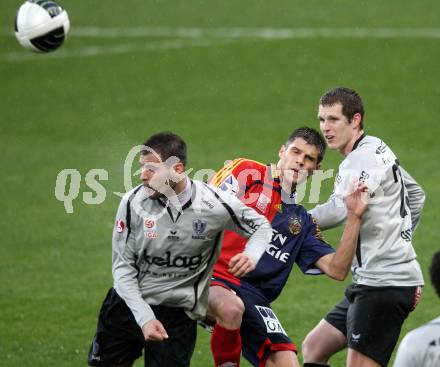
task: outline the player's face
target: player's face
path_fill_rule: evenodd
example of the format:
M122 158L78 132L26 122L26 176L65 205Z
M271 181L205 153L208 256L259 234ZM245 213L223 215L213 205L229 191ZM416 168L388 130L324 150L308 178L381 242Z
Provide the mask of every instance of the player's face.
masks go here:
M308 176L314 172L312 171L319 168L318 160L319 152L318 148L314 145L308 144L303 138L297 137L290 145L282 147L279 152L279 158L278 167L283 186L283 188L294 187L307 179Z
M319 105L318 118L320 122L320 129L330 149L336 149L345 154L348 147L358 132L358 124L349 121L347 117L342 112L342 106L339 102L330 106L325 106Z
M161 196L166 196L170 189L174 189L176 183L169 179L172 177L172 169L160 159L160 157L152 153L148 153L140 156L141 171L140 178L143 182L144 187L145 187L150 198L155 199Z

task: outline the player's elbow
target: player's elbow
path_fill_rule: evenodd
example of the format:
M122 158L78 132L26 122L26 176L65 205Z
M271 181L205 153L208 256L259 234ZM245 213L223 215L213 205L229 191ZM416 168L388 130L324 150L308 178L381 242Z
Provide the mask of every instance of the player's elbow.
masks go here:
M335 266L331 266L328 272L327 273L328 276L335 280L339 281L343 281L346 279L349 272L349 269L341 268Z

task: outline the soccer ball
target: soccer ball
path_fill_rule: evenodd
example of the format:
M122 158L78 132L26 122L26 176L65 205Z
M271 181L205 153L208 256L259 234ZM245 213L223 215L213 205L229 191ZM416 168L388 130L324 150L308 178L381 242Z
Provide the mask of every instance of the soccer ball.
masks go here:
M28 0L20 6L15 19L15 34L17 39L22 46L36 52L50 52L55 50L63 44L70 27L69 19L66 11L58 4L54 1L50 0Z

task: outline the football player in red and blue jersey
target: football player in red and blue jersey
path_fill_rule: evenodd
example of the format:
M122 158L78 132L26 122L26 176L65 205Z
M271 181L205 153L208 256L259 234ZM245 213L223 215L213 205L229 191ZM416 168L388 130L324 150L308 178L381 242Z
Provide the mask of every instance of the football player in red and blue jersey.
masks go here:
M279 160L277 164L266 165L247 159L237 159L228 164L213 177L211 184L235 193L243 202L268 218L273 228L273 234L271 243L253 271L241 279L232 275L229 268L230 259L245 247L246 239L232 232L225 233L220 256L214 270L209 296L209 314L216 322L212 334L211 347L216 367L230 367L239 366L241 353L253 366L290 366L299 367L295 344L290 340L270 305L279 295L287 281L295 262L305 274L320 274L325 273L332 278L342 281L347 276L356 247L362 214L366 210L365 197L367 188L364 184L355 183L354 192L345 199L348 212L346 226L336 251L323 240L318 226L304 207L295 203L296 186L319 168L325 152L325 142L322 137L316 130L309 128L301 128L294 131L279 151Z

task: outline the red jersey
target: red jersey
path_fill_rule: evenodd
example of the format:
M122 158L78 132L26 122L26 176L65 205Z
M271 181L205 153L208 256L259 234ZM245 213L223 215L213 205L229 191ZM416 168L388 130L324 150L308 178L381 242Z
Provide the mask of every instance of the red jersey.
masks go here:
M281 202L280 187L280 183L274 165L265 165L259 162L242 158L238 158L231 162L218 172L212 179L210 184L219 187L224 190L234 193L238 198L248 206L253 208L259 213L265 216L270 222L278 210ZM225 231L221 253L214 267L213 276L225 279L235 284L240 285L240 280L228 271L230 259L237 253L243 252L247 239L231 231Z

